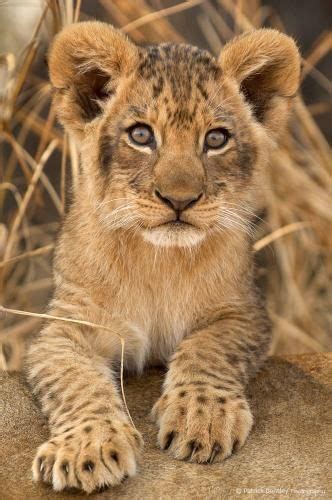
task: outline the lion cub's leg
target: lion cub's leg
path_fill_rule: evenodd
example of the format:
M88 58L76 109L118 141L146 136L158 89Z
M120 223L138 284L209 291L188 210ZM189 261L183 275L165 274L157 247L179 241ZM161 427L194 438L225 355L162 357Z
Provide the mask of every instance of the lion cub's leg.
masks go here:
M125 477L135 475L137 457L142 444L141 436L129 423L110 371L105 360L96 354L80 329L72 326L53 324L45 329L31 347L27 356L28 378L34 392L42 404L43 411L47 417L51 433L50 439L39 447L33 465L33 479L52 483L55 490L61 490L66 487L76 487L88 492L104 486L119 484Z
M244 392L249 376L258 368L265 356L269 342L269 333L264 321L250 321L250 316L241 320L238 313L237 319L220 321L205 329L194 333L184 340L170 362L169 372L166 377L163 394L152 410L159 426L158 442L162 449L167 450L176 458L202 463L223 460L243 445L253 424L253 418Z

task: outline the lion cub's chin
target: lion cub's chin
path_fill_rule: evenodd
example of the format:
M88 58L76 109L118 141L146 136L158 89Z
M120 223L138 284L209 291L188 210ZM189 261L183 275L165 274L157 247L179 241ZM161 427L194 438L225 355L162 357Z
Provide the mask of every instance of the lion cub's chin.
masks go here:
M171 225L165 224L165 225L149 229L145 229L142 233L144 239L156 246L163 247L193 247L198 245L204 240L206 235L205 232L192 226L176 225Z

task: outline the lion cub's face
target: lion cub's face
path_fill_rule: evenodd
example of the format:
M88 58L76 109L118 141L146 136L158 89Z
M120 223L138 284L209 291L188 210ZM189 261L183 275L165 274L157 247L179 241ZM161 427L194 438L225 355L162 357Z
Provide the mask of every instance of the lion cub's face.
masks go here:
M235 89L223 82L221 69L210 55L193 47L184 45L164 45L144 50L138 67L133 78L106 104L96 146L100 152L98 168L104 184L100 201L107 209L103 211L103 216L109 227L122 225L140 229L144 238L158 245L190 245L199 242L211 231L219 231L231 225L247 229L241 202L250 186L259 146L252 120L244 101Z
M60 117L81 142L85 180L94 186L95 208L104 227L113 230L123 229L141 233L144 239L161 246L192 246L217 232L231 230L248 232L254 203L254 190L257 186L257 175L264 159L270 136L275 135L283 120L275 120L279 113L286 114L289 98L297 88L290 80L289 68L282 63L279 73L276 54L269 67L274 77L266 73L268 54L260 57L257 51L262 48L262 35L258 44L253 33L226 47L223 58L218 62L206 52L187 45L165 44L144 49L134 46L117 31L100 23L85 23L71 28L59 36L50 55L51 78L58 91ZM263 36L271 35L265 51L270 50L276 36L282 51L297 51L291 39L266 29ZM56 66L58 60L67 46L67 73ZM248 53L252 44L253 54Z

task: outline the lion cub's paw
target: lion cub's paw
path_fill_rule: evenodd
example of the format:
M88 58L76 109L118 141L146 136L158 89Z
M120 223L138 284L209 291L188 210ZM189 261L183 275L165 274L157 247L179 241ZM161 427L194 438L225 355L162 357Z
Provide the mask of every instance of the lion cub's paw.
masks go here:
M241 396L228 395L215 390L185 389L181 388L167 391L161 397L154 406L152 413L159 425L158 441L161 448L177 458L199 463L206 463L219 462L230 456L233 452L242 447L251 429L253 422L253 418L247 401Z
M38 450L32 468L34 481L44 481L52 484L55 490L62 490L68 487L78 488L89 493L99 488L117 485L126 478L135 474L136 470L136 461L143 442L140 434L127 423L122 421L106 420L101 422L93 421L89 422L55 437L41 445Z

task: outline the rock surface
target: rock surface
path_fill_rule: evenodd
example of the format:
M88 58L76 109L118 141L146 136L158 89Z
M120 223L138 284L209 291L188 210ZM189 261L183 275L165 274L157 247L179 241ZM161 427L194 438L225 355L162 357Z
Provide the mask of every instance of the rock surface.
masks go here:
M331 366L332 356L328 354L309 354L284 358L270 358L251 386L248 394L255 418L255 426L244 448L222 464L206 465L189 464L171 459L156 447L156 429L149 417L150 409L160 393L162 372L154 370L139 378L129 378L124 382L128 405L136 426L144 435L145 447L138 475L113 489L92 495L88 498L99 500L114 499L224 499L242 498L259 499L332 497L331 472L332 468L331 451ZM0 500L55 499L86 498L86 495L75 492L55 493L46 485L33 483L31 479L31 463L36 449L48 436L47 426L21 375L0 372Z

